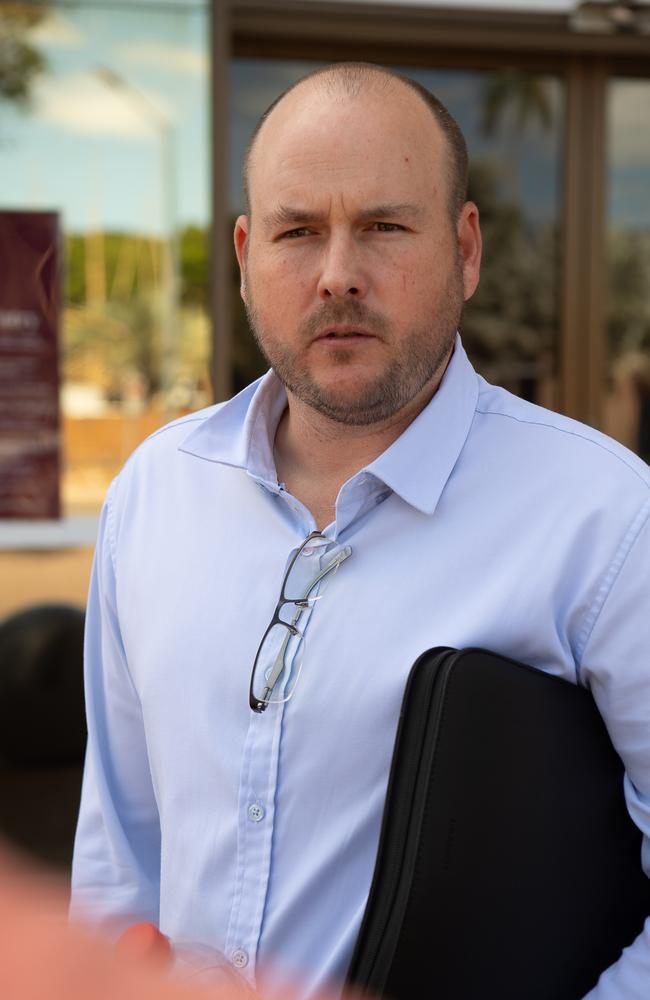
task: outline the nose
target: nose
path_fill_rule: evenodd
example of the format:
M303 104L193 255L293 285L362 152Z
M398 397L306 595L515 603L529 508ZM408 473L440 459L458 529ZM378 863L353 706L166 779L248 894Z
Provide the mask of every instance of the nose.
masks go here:
M340 238L330 240L326 250L318 283L318 294L321 299L333 299L362 298L366 295L368 284L359 252L352 238Z

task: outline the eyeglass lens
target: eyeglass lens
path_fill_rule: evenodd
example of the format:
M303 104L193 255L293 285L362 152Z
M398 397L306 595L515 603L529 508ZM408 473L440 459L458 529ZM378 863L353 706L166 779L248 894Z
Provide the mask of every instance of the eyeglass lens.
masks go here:
M254 700L268 704L284 702L291 697L300 675L304 658L306 641L305 630L313 606L320 599L336 573L340 564L351 553L349 547L342 549L340 545L322 536L307 538L289 564L277 613L280 620L270 626L259 649L255 664L252 688Z

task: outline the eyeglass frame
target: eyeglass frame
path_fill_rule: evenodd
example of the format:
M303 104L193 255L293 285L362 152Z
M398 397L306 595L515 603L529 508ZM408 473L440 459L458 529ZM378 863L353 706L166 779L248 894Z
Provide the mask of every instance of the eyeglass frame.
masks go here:
M353 552L350 546L344 546L336 555L331 563L321 570L311 582L306 594L299 598L286 598L285 589L291 572L302 552L312 540L319 539L331 544L332 540L317 530L311 532L297 548L284 573L279 597L272 618L263 635L254 658L249 690L249 707L257 714L262 714L272 702L268 700L261 700L254 696L253 686L260 653L269 634L276 625L282 625L287 631L287 639L283 640L283 646L293 637L297 635L304 636L297 627L303 612L311 608L320 595L310 599L311 592L324 577L333 570L338 570L339 565ZM288 603L296 606L296 612L290 622L284 621L280 616L281 611ZM286 666L284 659L287 650L282 648L282 670L278 673L270 687L265 689L271 693ZM295 686L284 701L288 701L292 697Z

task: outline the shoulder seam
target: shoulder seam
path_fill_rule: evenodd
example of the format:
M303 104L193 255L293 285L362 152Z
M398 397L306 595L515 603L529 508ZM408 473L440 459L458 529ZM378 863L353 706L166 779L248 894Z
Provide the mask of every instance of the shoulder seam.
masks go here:
M130 465L135 455L141 451L148 442L170 430L184 426L189 423L202 422L209 418L206 416L198 416L195 414L191 414L158 428L137 444L137 445L125 461L123 467L118 474L118 476L122 475L123 471Z
M564 434L578 438L602 450L620 462L640 480L650 490L650 482L645 478L627 461L613 450L586 435L567 428L560 427L548 421L529 419L523 419L517 416L497 410L482 409L477 405L476 412L486 415L500 416L524 424L530 424L546 428Z
M165 432L192 422L204 422L207 418L206 416L188 415L187 416L171 422L155 430L143 440L149 440Z

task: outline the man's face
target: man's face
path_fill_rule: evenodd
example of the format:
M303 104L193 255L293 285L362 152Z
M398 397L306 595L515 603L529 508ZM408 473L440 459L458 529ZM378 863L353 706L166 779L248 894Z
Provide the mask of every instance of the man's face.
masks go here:
M451 222L448 209L447 151L445 140L423 102L403 86L354 98L330 96L309 83L293 92L275 109L258 137L250 177L251 217L237 219L235 241L242 274L242 294L254 333L265 356L291 394L323 415L342 423L364 425L381 422L400 412L434 384L450 353L463 302L476 288L480 255L480 236L475 206L466 205L457 224Z

